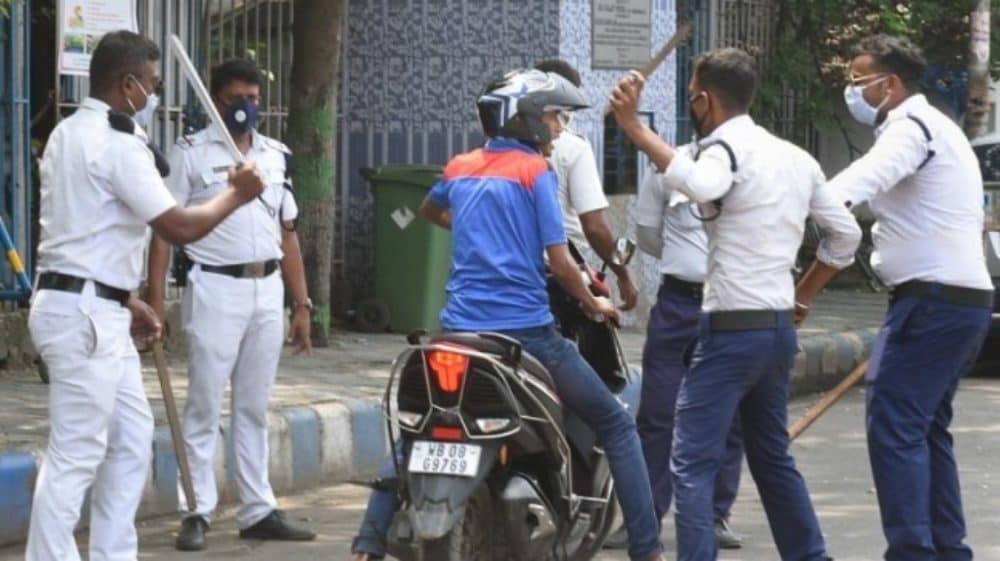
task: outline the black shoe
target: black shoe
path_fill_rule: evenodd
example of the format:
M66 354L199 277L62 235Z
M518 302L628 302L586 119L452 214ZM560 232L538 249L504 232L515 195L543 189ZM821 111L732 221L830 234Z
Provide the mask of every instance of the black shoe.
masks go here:
M727 520L721 519L716 521L715 526L715 533L717 544L720 549L738 549L742 547L742 537L732 531Z
M279 510L273 510L264 518L252 526L240 530L239 537L252 539L286 541L311 541L317 536L313 531L305 527L297 526L287 520L285 514Z
M199 551L204 549L206 545L205 534L208 528L208 523L205 518L198 516L191 516L183 520L180 532L178 534L175 544L176 549L182 551Z

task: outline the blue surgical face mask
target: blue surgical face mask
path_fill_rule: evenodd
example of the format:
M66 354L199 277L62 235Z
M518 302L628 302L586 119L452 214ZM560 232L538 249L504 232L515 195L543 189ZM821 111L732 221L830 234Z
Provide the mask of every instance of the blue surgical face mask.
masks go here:
M125 97L133 112L133 118L143 129L148 129L152 123L155 112L159 104L159 97L155 92L151 94L146 92L140 81L133 75L128 76L133 80L146 97L146 103L141 109L137 109L129 98Z
M259 110L256 103L244 99L236 102L229 106L225 116L224 120L228 129L235 134L245 134L255 127L257 123L259 115Z
M858 85L850 84L845 87L844 94L845 102L849 111L855 120L863 124L873 126L877 123L879 113L889 100L889 96L887 93L878 106L872 106L865 99L863 95L864 90L870 87L878 84L888 79L888 75L882 77L863 85Z

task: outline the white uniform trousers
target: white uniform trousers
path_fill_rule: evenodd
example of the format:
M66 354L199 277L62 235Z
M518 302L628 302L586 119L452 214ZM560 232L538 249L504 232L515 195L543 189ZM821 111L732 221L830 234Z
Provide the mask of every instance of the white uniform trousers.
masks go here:
M267 410L284 339L284 288L279 270L263 279L241 279L204 271L196 264L190 271L183 299L182 317L189 347L189 389L184 411L183 430L197 504L196 514L210 520L219 499L213 465L213 460L220 433L222 401L227 382L231 383L231 437L233 442L236 486L241 506L237 513L237 522L241 529L251 526L269 514L277 505L268 477L268 460ZM182 500L182 514L187 514Z
M131 313L116 302L96 297L90 282L81 295L43 289L35 295L28 323L33 342L49 370L50 433L47 451L36 484L26 554L26 561L75 561L80 559L73 536L88 487L91 491L89 560L136 561L137 541L134 520L148 474L152 450L153 418L143 389L141 367L130 333Z

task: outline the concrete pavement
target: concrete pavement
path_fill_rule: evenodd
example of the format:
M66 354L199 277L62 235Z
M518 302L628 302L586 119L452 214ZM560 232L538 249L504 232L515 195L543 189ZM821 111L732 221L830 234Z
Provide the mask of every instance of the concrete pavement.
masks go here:
M313 357L286 357L282 362L271 405L270 470L276 491L285 495L327 483L369 479L385 450L384 425L380 402L392 361L406 345L402 335L365 335L343 332L334 336L331 347L317 350ZM0 373L0 544L17 542L25 536L34 480L47 440L47 389L33 372ZM826 389L837 382L865 357L885 309L885 294L833 291L820 295L800 336L800 352L793 375L793 392L798 394ZM140 512L142 518L173 512L177 508L176 466L155 371L150 360L144 363L145 386L158 424L154 445L154 460ZM222 502L235 499L227 458L232 454L227 420L223 419L222 434L228 444L219 447L216 462ZM622 331L622 343L632 364L638 367L644 334L633 331ZM180 404L186 394L186 367L182 356L171 357L175 393ZM224 402L228 415L228 397Z
M827 540L829 551L838 561L869 561L880 559L884 546L864 441L863 390L858 387L793 444L793 453L809 486ZM140 559L154 561L213 560L240 558L249 561L280 559L347 561L350 542L367 498L367 488L350 485L333 485L283 499L292 516L308 518L320 535L316 542L304 544L282 544L237 540L231 510L227 509L209 535L210 550L197 554L175 552L172 545L177 523L173 516L153 518L140 523ZM956 399L956 417L953 427L961 472L969 539L979 561L1000 561L1000 454L1000 423L995 412L1000 410L1000 379L971 379L964 381ZM735 528L746 536L744 549L719 552L721 561L740 561L778 559L750 474L745 473L732 521ZM672 516L666 518L662 537L670 560L675 552ZM813 401L813 395L795 400L790 407L792 419L800 415ZM23 560L20 547L0 549L0 561ZM595 561L626 561L623 552L605 552Z

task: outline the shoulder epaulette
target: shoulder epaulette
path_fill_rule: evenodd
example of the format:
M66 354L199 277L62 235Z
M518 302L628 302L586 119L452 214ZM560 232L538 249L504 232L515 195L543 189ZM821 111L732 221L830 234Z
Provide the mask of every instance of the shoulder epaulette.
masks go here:
M200 131L195 133L181 136L177 138L176 145L181 148L185 149L202 144L206 141L206 136L202 131Z
M292 153L288 146L281 142L275 139L261 135L262 140L265 145L271 148L279 151L284 154L289 155Z

